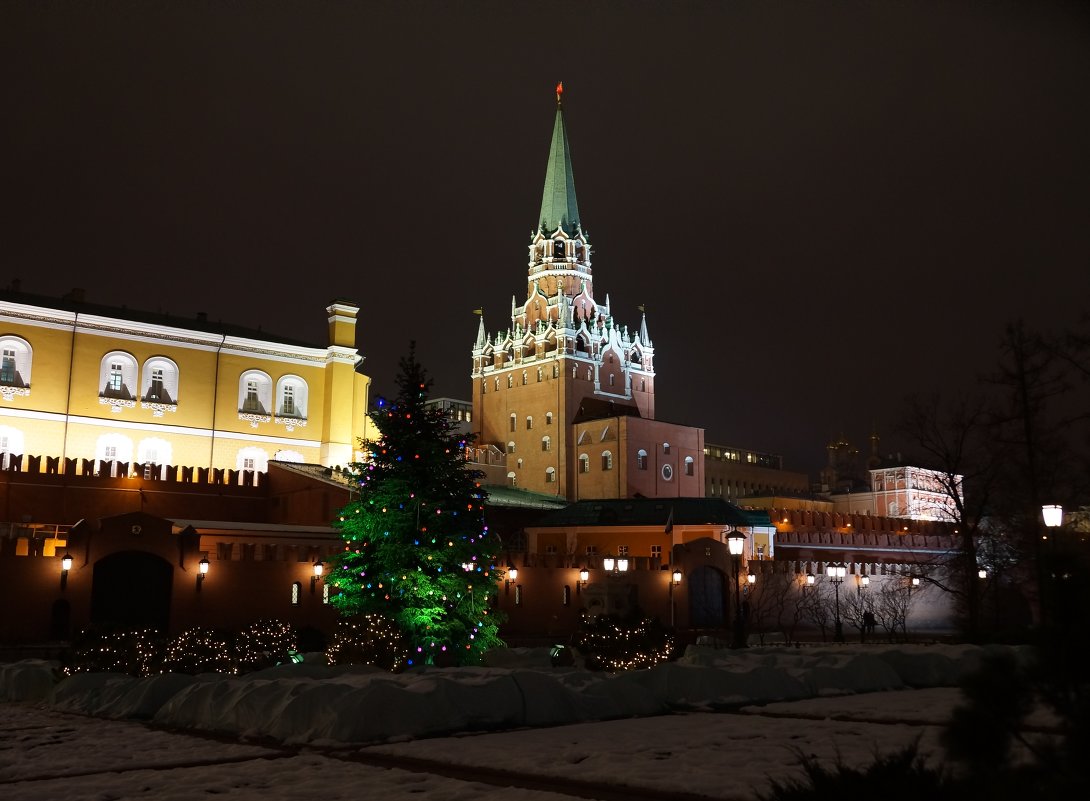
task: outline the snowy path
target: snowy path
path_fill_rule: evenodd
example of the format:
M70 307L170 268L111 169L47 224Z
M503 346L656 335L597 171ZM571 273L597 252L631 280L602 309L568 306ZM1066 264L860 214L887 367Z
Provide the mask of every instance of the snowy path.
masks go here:
M796 750L853 765L867 764L876 752L894 750L920 737L922 751L941 761L937 732L958 692L949 688L854 695L745 708L742 713L673 715L411 741L358 748L271 747L161 730L137 722L104 720L11 704L0 704L0 796L17 801L105 799L157 799L195 801L213 794L230 799L288 800L320 793L325 800L358 799L361 793L382 795L386 801L414 799L505 799L551 801L574 797L603 799L752 799L770 787L770 779L797 775Z

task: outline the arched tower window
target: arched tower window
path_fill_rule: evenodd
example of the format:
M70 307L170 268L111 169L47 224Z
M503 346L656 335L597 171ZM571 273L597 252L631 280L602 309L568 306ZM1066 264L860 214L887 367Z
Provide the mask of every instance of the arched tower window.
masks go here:
M552 466L545 469L545 479L546 483L555 483L555 470Z
M507 444L507 454L515 454L515 442L510 440Z
M646 450L640 449L637 454L637 468L640 470L647 470L648 454Z
M516 486L517 480L516 474L512 471L507 474L508 484L512 487Z
M565 244L563 240L558 239L554 241L553 248L553 254L554 258L565 258Z
M551 450L551 437L547 435L542 437L541 446L543 451L547 452Z
M511 413L510 418L510 431L513 432L516 430L517 422L517 417L515 413Z
M611 451L604 451L602 454L602 470L612 470L613 466L613 459Z
M533 420L532 416L526 416L526 430L532 430L533 426Z
M590 469L590 464L589 455L584 453L579 455L579 468L581 473L589 473Z
M512 389L513 385L513 376L512 374L508 374L507 379L507 387Z
M546 425L551 425L553 421L553 416L552 412L547 412L546 415Z
M690 476L694 476L694 461L693 457L686 457L684 461L685 475Z

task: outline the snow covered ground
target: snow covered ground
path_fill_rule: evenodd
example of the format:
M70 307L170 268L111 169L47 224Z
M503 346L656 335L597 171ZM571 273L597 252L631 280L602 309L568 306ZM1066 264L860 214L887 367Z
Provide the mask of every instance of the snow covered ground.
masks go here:
M302 664L239 677L175 675L141 679L105 675L80 675L55 683L48 663L0 664L0 771L0 793L5 799L206 798L210 794L275 801L318 793L333 800L380 792L386 799L504 799L686 797L753 799L775 779L798 774L798 752L859 766L919 738L922 751L940 764L939 730L958 698L956 679L978 664L984 650L970 646L835 647L807 649L764 648L738 652L691 649L680 662L616 676L548 667L542 652L508 652L505 667L417 670L398 675Z

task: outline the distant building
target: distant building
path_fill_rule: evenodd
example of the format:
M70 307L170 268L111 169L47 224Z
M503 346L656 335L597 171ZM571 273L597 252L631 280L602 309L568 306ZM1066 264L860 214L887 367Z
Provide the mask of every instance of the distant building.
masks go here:
M782 456L731 446L706 444L704 449L705 461L705 496L725 499L735 504L748 505L747 499L777 495L803 495L809 492L809 479L805 474L782 470Z

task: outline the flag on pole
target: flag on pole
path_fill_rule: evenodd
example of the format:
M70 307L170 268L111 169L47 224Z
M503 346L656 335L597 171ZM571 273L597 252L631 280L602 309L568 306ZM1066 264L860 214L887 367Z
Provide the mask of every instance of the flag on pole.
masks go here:
M483 316L483 308L484 307L473 310L473 313L476 315Z
M668 534L672 532L673 526L673 520L674 510L672 506L671 506L667 520L665 526L664 533Z

